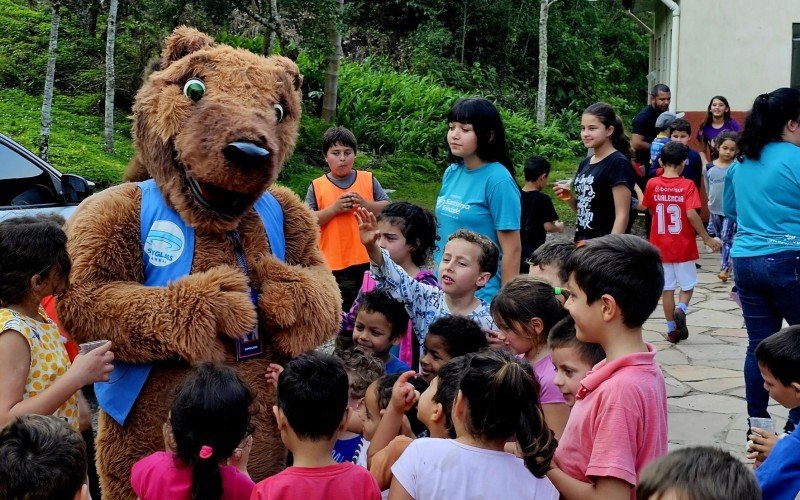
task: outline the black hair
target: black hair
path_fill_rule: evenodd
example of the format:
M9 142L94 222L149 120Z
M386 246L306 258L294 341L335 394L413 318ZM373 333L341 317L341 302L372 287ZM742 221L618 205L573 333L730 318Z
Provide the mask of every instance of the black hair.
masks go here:
M391 325L390 339L393 340L402 336L408 329L409 316L402 302L395 300L385 292L380 290L373 290L363 294L358 308L356 312L356 318L359 312L364 311L372 313L380 313L388 320Z
M425 208L406 202L393 202L383 208L376 218L379 222L384 220L398 227L406 240L407 244L412 246L411 259L416 266L421 267L427 263L436 246L436 242L439 238L437 234L437 223L435 215Z
M606 358L604 350L599 344L582 342L576 337L575 324L574 320L571 316L567 316L551 327L548 337L548 344L551 349L562 348L574 348L577 352L583 362L590 366L594 366L601 361Z
M380 377L384 375L385 371L385 366L381 360L356 345L347 349L336 349L333 354L342 361L348 376L349 392L349 397L353 399L358 399L363 398L369 385Z
M664 166L670 166L674 167L678 166L682 166L688 157L689 153L689 148L685 145L676 141L671 141L665 144L661 152L660 159Z
M498 162L506 167L515 183L516 173L508 151L506 141L504 124L497 108L489 101L483 98L473 97L471 98L460 98L452 105L447 118L448 122L454 122L472 125L477 138L477 146L476 155L485 162ZM464 160L456 156L448 149L448 155L450 163L459 163Z
M326 155L330 148L336 145L352 148L354 153L357 152L357 143L356 138L350 130L344 127L334 126L326 130L323 136L322 143L322 149L323 155Z
M441 339L445 346L447 354L452 358L464 355L468 353L476 352L489 346L486 335L480 326L472 318L454 315L441 317L435 320L429 327L427 335L433 335L437 336Z
M474 353L470 353L466 355L453 358L442 367L437 375L437 391L433 396L433 401L442 405L445 418L445 426L451 439L456 439L456 432L452 422L452 407L459 389L460 382L468 364L469 360Z
M722 449L708 446L699 446L675 450L649 463L641 473L636 490L636 500L645 500L658 497L663 499L669 492L683 500L724 500L737 499L762 500L761 491L754 475L743 462Z
M466 427L469 434L487 440L516 438L520 448L525 465L534 476L542 478L548 470L557 445L554 435L545 422L539 400L539 386L530 363L523 362L505 350L488 349L470 356L459 385L459 391L467 404Z
M60 224L51 218L24 216L11 218L0 222L0 285L0 306L4 307L22 302L30 291L32 278L37 275L44 277L54 266L62 276L67 276L71 269L71 262L67 250L67 237Z
M790 88L779 88L772 92L759 95L755 100L751 110L747 116L741 138L738 144L740 150L739 159L747 158L758 160L764 147L770 143L783 141L783 134L784 128L789 121L800 121L800 89Z
M490 239L483 235L467 229L459 229L448 237L448 242L457 239L461 239L479 246L481 250L481 254L478 262L480 271L490 273L490 277L496 275L499 261L499 250L496 244Z
M334 356L315 351L310 351L300 355L287 363L278 380L277 405L283 412L290 426L300 439L315 441L332 439L343 419L348 404L349 388L348 379L343 362Z
M535 181L544 174L549 174L551 170L551 165L548 160L540 156L532 156L526 161L524 169L524 177L527 182Z
M662 294L664 284L663 269L660 253L652 244L637 236L625 234L612 234L589 240L572 254L562 269L562 280L566 282L569 276L586 295L587 303L591 304L606 294L614 298L622 314L624 325L633 328L640 327L655 309Z
M800 325L795 325L783 329L761 341L755 349L755 356L759 364L763 364L777 380L786 386L796 383L800 383Z
M0 431L0 498L9 499L40 500L72 500L85 483L87 471L87 456L85 443L81 435L62 419L53 416L33 415L23 415L13 420Z
M540 347L546 344L549 331L553 326L567 314L556 295L554 286L547 282L528 275L519 275L502 286L490 305L490 310L492 317L499 328L513 331L520 335L532 339L536 345ZM541 335L538 339L530 326L530 321L535 318L539 318L544 326Z
M249 430L253 396L248 387L231 367L205 362L197 365L176 389L170 412L170 423L176 446L176 454L183 463L192 467L192 478L191 499L219 499L222 495L222 480L218 466L227 460L245 437ZM209 457L200 457L203 446L211 447L212 452Z
M706 126L713 124L713 116L711 112L711 107L714 100L718 100L724 103L727 109L724 113L724 123L728 123L731 119L730 105L727 99L724 96L718 95L711 98L707 108L707 115L699 127L698 133L700 142L706 144L708 143L704 135L703 131Z
M630 142L625 133L624 126L622 122L615 112L612 106L606 103L599 102L589 106L584 110L583 114L593 115L607 128L613 127L613 132L610 139L613 147L628 158L631 158L631 147Z
M391 399L392 389L402 373L393 373L384 375L378 379L376 386L378 408L382 410L387 408ZM405 414L409 421L412 432L417 436L423 434L426 430L425 424L421 423L417 415L417 403L415 403ZM420 394L428 388L428 383L420 377L412 377L407 380L414 388Z
M650 91L650 95L651 97L655 97L661 92L667 93L671 93L670 89L666 84L660 83L653 86Z
M577 247L573 241L562 238L557 238L548 240L537 248L530 257L529 264L533 266L542 266L551 264L556 265L559 269L563 268L564 263Z
M691 136L691 125L689 121L684 118L677 118L670 123L668 128L670 136L674 131L685 132Z

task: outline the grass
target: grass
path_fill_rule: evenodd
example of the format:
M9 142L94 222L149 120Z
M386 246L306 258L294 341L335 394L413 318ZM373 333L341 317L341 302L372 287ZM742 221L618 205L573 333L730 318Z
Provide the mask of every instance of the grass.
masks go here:
M122 111L115 114L115 152L109 153L104 152L103 117L97 104L102 96L94 95L71 97L56 94L54 98L50 144L50 162L62 172L78 174L97 183L99 189L121 182L125 167L134 154L129 119ZM373 156L368 152L359 152L355 167L370 169L385 188L394 190L390 196L394 201L408 201L433 210L440 187L441 176L445 166L413 155ZM29 95L17 89L1 89L0 94L0 131L34 152L38 151L41 113L41 97ZM304 163L298 154L287 163L277 182L292 188L304 200L308 184L322 173L321 166ZM549 178L553 181L573 177L580 159L555 161ZM548 187L544 192L554 198L554 204L561 219L570 223L574 222L574 212L564 203L553 196L552 188ZM520 174L517 181L521 186L525 181Z

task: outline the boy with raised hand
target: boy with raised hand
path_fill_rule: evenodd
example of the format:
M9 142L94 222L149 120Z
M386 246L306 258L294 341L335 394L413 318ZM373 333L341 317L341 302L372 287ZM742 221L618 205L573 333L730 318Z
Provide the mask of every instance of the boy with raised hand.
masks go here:
M496 326L489 311L489 304L475 295L476 291L487 283L498 268L499 249L489 238L468 230L459 230L451 235L445 245L439 269L441 289L415 280L398 265L392 261L387 251L380 248L377 242L379 234L375 215L360 207L356 212L361 240L368 253L371 263L370 270L377 283L377 288L384 291L397 300L403 302L409 314L414 332L422 347L430 324L440 317L451 315L465 316L474 320L485 330L494 330Z
M664 146L659 161L664 170L663 174L648 181L641 204L652 213L652 222L649 238L650 242L659 249L663 261L664 277L664 287L662 299L666 324L666 337L672 344L687 339L689 334L686 322L686 316L697 278L695 263L699 256L695 239L695 232L700 235L706 245L717 252L721 247L720 243L709 236L697 211L702 205L696 186L688 179L681 177L689 151L688 147L679 142L672 141ZM680 288L679 302L676 307L674 295L678 284Z
M639 475L647 463L667 452L667 404L664 378L655 358L655 348L642 340L642 325L657 306L663 287L663 270L658 250L641 238L631 235L608 235L588 241L571 255L565 265L570 296L564 305L574 320L578 341L600 344L607 356L582 381L567 424L555 454L554 465L547 474L564 500L633 500Z
M251 500L273 499L292 500L305 500L335 498L345 500L380 499L380 492L375 481L366 469L350 462L336 463L331 454L338 436L346 426L351 410L348 406L349 382L343 363L335 357L311 350L288 362L278 377L277 402L273 409L283 444L293 453L293 466L257 484L251 496Z
M40 500L58 498L63 499L86 500L90 499L87 481L87 458L85 444L81 435L63 420L56 417L31 414L20 416L0 430L0 498Z

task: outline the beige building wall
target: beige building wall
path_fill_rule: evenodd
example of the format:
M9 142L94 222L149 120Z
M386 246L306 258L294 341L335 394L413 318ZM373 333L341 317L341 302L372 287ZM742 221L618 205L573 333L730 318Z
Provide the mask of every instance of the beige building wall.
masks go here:
M718 94L725 96L734 111L745 111L749 109L755 97L761 93L790 85L792 46L792 23L800 23L800 0L680 0L681 11L678 65L678 90L673 92L677 111L705 111L711 97ZM656 31L670 27L669 10L659 7L656 18ZM667 53L665 70L668 74L669 57ZM668 49L668 43L661 46Z

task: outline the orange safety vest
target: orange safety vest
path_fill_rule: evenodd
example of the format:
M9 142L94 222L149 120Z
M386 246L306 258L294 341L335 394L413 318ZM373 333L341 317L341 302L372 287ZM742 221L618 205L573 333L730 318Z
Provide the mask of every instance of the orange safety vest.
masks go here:
M368 263L369 259L366 249L361 243L356 219L352 211L338 214L321 227L319 246L331 270L336 271L355 265ZM368 201L374 201L373 184L373 175L369 172L355 170L356 177L352 185L344 189L340 188L324 175L312 181L318 211L333 205L345 192L356 192Z

